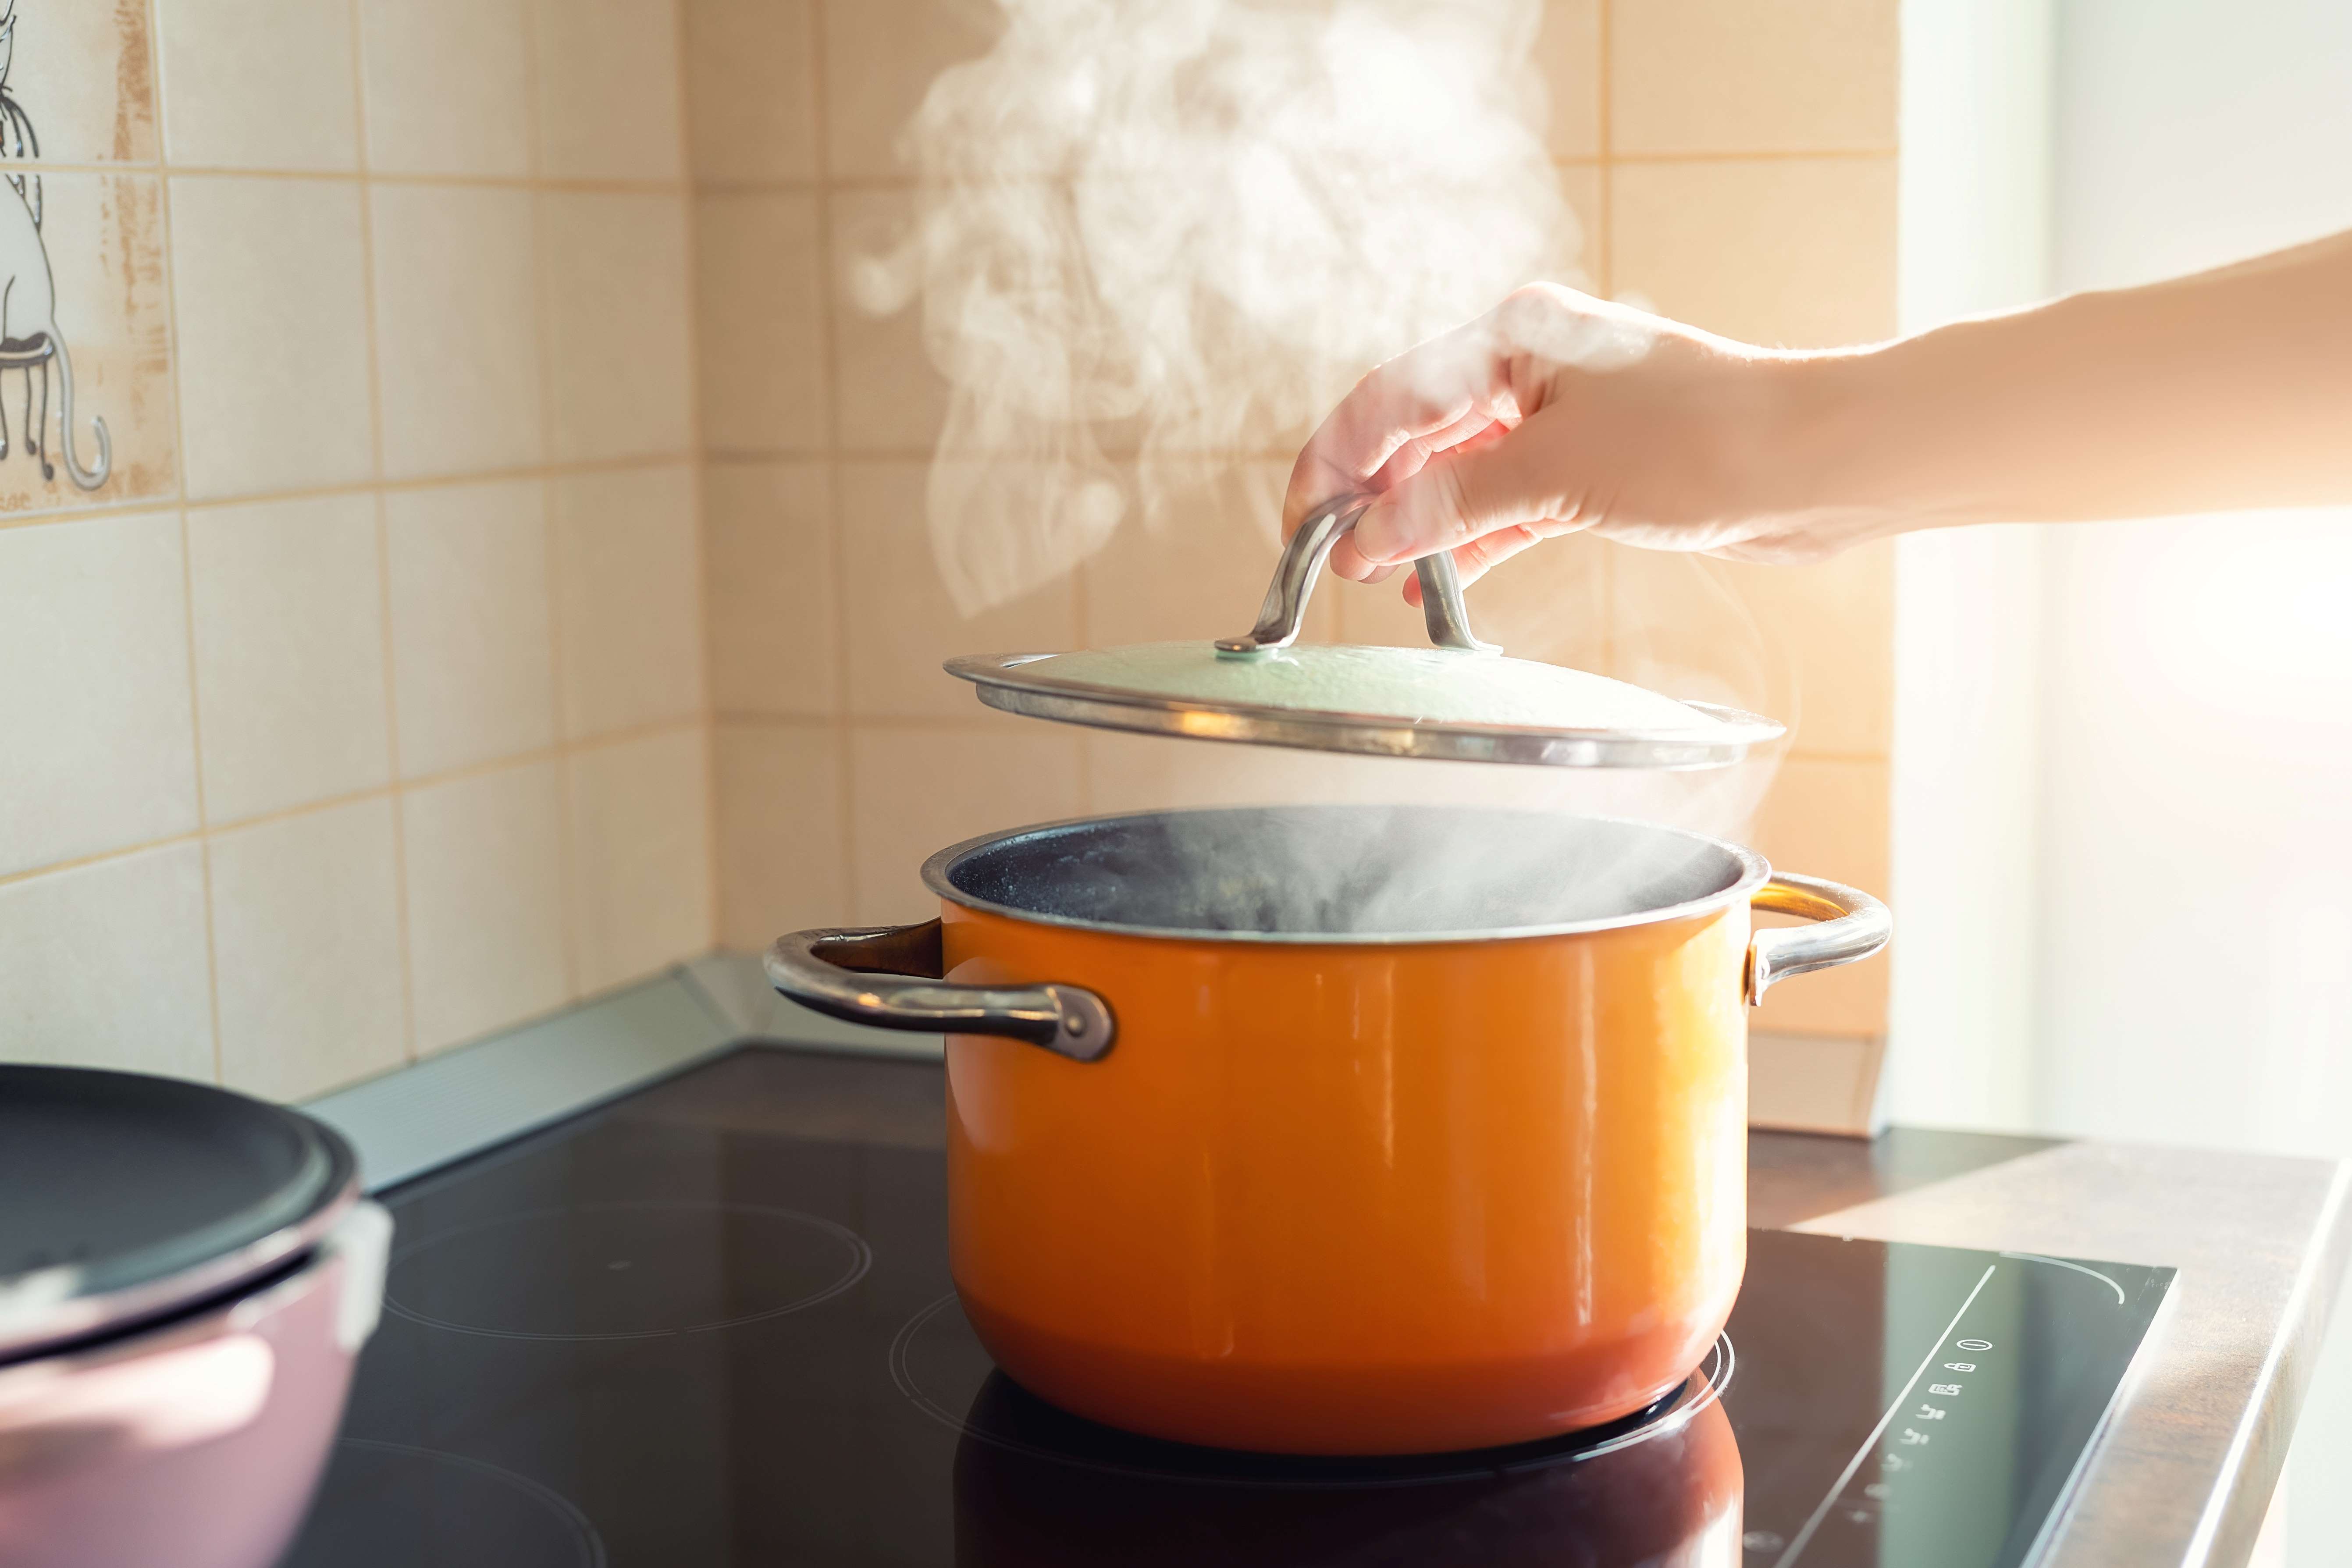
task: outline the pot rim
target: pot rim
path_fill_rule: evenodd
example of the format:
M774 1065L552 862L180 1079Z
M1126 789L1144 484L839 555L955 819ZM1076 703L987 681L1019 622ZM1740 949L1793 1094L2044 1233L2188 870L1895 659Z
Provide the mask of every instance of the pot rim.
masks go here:
M100 1259L0 1278L0 1285L15 1285L26 1300L14 1312L0 1312L0 1370L104 1342L174 1315L196 1303L246 1286L313 1249L363 1196L357 1153L340 1131L295 1106L262 1101L217 1086L105 1068L17 1062L6 1069L55 1080L74 1079L102 1085L112 1079L161 1088L185 1101L243 1101L238 1114L258 1117L289 1131L303 1148L303 1174L242 1209Z
M947 874L956 863L983 849L1089 826L1158 818L1201 817L1266 807L1233 805L1102 814L1066 818L976 836L935 852L919 868L924 885L948 903L1019 921L1100 933L1186 942L1276 946L1412 946L1580 935L1696 917L1748 899L1772 874L1765 858L1746 847L1683 828L1634 819L1573 813L1520 813L1500 807L1446 807L1457 811L1544 816L1642 829L1722 852L1738 865L1741 874L1727 887L1696 900L1588 921L1514 926L1419 931L1329 932L1257 931L1140 925L1039 912L979 897L952 885Z

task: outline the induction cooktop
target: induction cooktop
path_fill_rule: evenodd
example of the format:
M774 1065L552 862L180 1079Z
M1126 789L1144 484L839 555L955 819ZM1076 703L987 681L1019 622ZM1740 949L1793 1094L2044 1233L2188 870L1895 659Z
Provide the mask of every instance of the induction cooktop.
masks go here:
M939 1065L748 1047L631 1097L383 1194L398 1223L383 1323L363 1355L339 1445L288 1568L763 1568L770 1564L1745 1564L1761 1568L2017 1568L2046 1545L2171 1283L2171 1268L1752 1231L1744 1289L1726 1332L1682 1390L1612 1426L1510 1449L1364 1462L1245 1456L1140 1439L1057 1412L995 1371L957 1307L947 1267Z

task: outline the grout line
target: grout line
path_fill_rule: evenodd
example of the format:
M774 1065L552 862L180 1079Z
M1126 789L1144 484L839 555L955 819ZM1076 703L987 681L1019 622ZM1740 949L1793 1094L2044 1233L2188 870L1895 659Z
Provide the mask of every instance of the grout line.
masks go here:
M827 0L809 0L807 26L812 89L812 160L819 176L814 211L820 280L818 342L826 419L826 505L832 539L831 587L834 598L835 680L833 730L836 796L836 831L844 890L852 911L857 909L856 775L848 676L854 653L851 646L846 522L841 490L844 455L840 436L840 395L835 301L837 289L832 233L832 195L861 186L831 175L828 76L825 67Z
M409 913L408 863L405 852L405 812L395 784L402 776L387 506L383 490L384 461L381 340L373 237L373 182L369 176L369 121L362 46L364 25L359 0L348 0L351 37L350 62L354 97L355 162L360 174L361 278L364 305L364 336L367 358L372 503L378 582L379 625L389 778L394 782L390 801L397 960L400 976L402 1055L404 1061L417 1060L416 1013Z
M719 829L719 766L717 727L712 716L713 678L709 584L709 560L708 500L704 468L705 449L700 322L698 192L691 192L684 205L684 285L688 292L688 331L686 350L690 363L687 387L688 426L697 454L688 474L693 514L694 590L704 760L704 853L706 881L706 947L717 942L722 910L720 889L721 860ZM693 90L689 74L691 49L688 21L690 5L680 4L674 14L677 115L676 129L679 163L690 178L694 155L687 109Z
M896 193L916 188L915 176L875 175L804 178L656 178L593 177L366 169L360 169L305 168L180 163L167 160L104 162L26 161L37 172L47 174L275 180L369 182L386 184L464 187L578 194L751 195L755 195ZM1743 162L1875 160L1899 156L1897 145L1846 147L1727 148L1617 153L1615 162L1645 164ZM1549 153L1548 161L1560 167L1589 167L1605 160L1595 156ZM1156 177L1156 171L1139 166L1132 174L1139 181Z
M553 368L552 321L543 268L548 250L541 144L540 15L537 5L525 4L522 14L527 33L524 85L528 122L527 167L532 179L531 268L541 417L539 433L543 461L555 450L555 379ZM565 662L562 575L565 560L557 526L554 474L551 470L541 478L539 504L545 566L549 620L551 727L559 758L566 756L568 682ZM571 769L559 759L555 770L558 849L559 932L566 1001L576 1001L581 995L581 932L578 928L579 888L583 879L578 862Z
M1596 92L1597 98L1597 218L1600 228L1594 274L1598 292L1602 299L1614 298L1613 117L1612 0L1598 0ZM1618 674L1618 586L1614 547L1598 552L1598 571L1601 597L1601 673L1612 676Z
M698 459L691 452L676 451L637 456L590 458L430 476L258 491L197 500L186 497L183 489L116 501L66 506L14 513L0 519L0 531L106 516L183 508L193 510L243 507L281 501L343 498L359 495L386 494L690 465ZM821 458L821 454L803 454L803 458Z
M221 837L376 799L397 797L469 779L553 763L660 736L698 731L705 721L698 715L659 721L605 732L585 740L543 747L278 808L192 830L0 874L0 888L168 847L189 844L209 845Z
M1620 163L1659 165L1696 163L1848 161L1864 162L1896 158L1900 149L1891 145L1850 148L1734 150L1664 152L1617 152L1608 154L1608 160Z
M1664 164L1790 161L1871 160L1898 156L1899 147L1870 145L1855 147L1723 148L1584 154L1547 153L1547 161L1559 168L1591 168L1612 161L1627 163ZM786 177L727 177L694 178L691 183L696 195L719 197L761 195L846 194L898 194L915 191L921 182L914 175L866 175L810 178ZM1132 171L1132 177L1142 182L1157 177L1157 171L1139 166ZM1049 184L1053 177L1041 175L1028 183Z
M192 757L197 818L194 837L199 847L208 1010L214 1080L220 1083L225 1076L208 810L205 788L200 690L197 669L192 528L186 507L186 449L184 412L186 403L182 376L184 363L177 342L176 278L172 242L172 205L169 185L158 180L158 242L163 275L162 289L169 383L172 396L173 486L166 503L176 508L183 556L184 616L188 668ZM150 109L156 130L160 157L163 130L163 100L164 89L158 0L147 0L147 35L152 53ZM89 509L69 509L68 516Z
M206 832L197 829L74 857L0 874L0 888L34 881L47 877L63 875L140 855L184 846L204 847L207 842Z
M712 723L732 727L787 729L796 731L809 731L832 728L841 719L838 712L803 713L785 714L731 709L714 709L711 715Z
M917 715L880 713L856 715L846 721L852 729L899 732L945 730L1003 736L1016 735L1034 736L1041 733L1041 724L1051 722L1003 713L974 701L971 713L960 715L932 714ZM1086 732L1087 726L1066 724L1058 729L1076 734ZM1182 740L1187 737L1164 737L1145 733L1147 739L1167 738Z
M39 161L35 165L40 173L99 176L139 175L147 177L368 183L414 186L438 186L588 194L680 195L691 189L688 180L488 174L458 172L422 173L367 169L362 147L359 164L352 168L314 168L248 167L177 163L163 158L154 163L81 163Z

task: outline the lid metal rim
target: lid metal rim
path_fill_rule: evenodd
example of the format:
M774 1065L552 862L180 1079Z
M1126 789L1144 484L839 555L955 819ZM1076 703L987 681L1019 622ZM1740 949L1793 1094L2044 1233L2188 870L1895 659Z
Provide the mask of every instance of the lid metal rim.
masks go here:
M1339 710L1298 710L1135 691L1024 671L1024 667L1054 656L1035 653L960 656L945 662L946 672L973 683L982 702L1008 712L1089 726L1192 738L1391 757L1544 765L1684 771L1726 766L1786 731L1779 722L1735 709L1696 701L1684 703L1720 725L1720 731L1573 729L1415 720Z
M974 837L934 853L920 867L921 880L940 898L962 908L1030 923L1098 933L1150 939L1244 945L1356 947L1435 945L1590 934L1702 916L1746 900L1771 876L1769 864L1752 849L1685 829L1622 818L1578 815L1575 820L1632 827L1668 836L1725 854L1739 867L1740 874L1730 885L1701 898L1622 915L1579 921L1425 931L1327 932L1264 931L1140 925L1039 912L979 897L953 886L948 875L956 863L978 851L1087 826L1160 817L1207 816L1263 808L1232 806L1116 814L1068 818Z
M0 1322L0 1365L78 1349L226 1292L240 1283L265 1276L314 1247L362 1195L356 1158L346 1141L331 1129L304 1118L322 1146L328 1170L315 1198L299 1216L254 1239L162 1276L89 1294L70 1296L17 1322Z

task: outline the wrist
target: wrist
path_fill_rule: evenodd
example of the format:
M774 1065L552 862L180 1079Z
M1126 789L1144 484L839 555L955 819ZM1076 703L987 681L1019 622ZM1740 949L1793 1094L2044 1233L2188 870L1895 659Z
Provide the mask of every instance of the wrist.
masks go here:
M1912 472L1919 449L1901 390L1906 373L1897 342L1856 349L1776 355L1764 365L1770 409L1759 428L1768 431L1776 449L1769 460L1770 510L1782 525L1818 534L1829 549L1893 532L1925 521L1923 475Z

